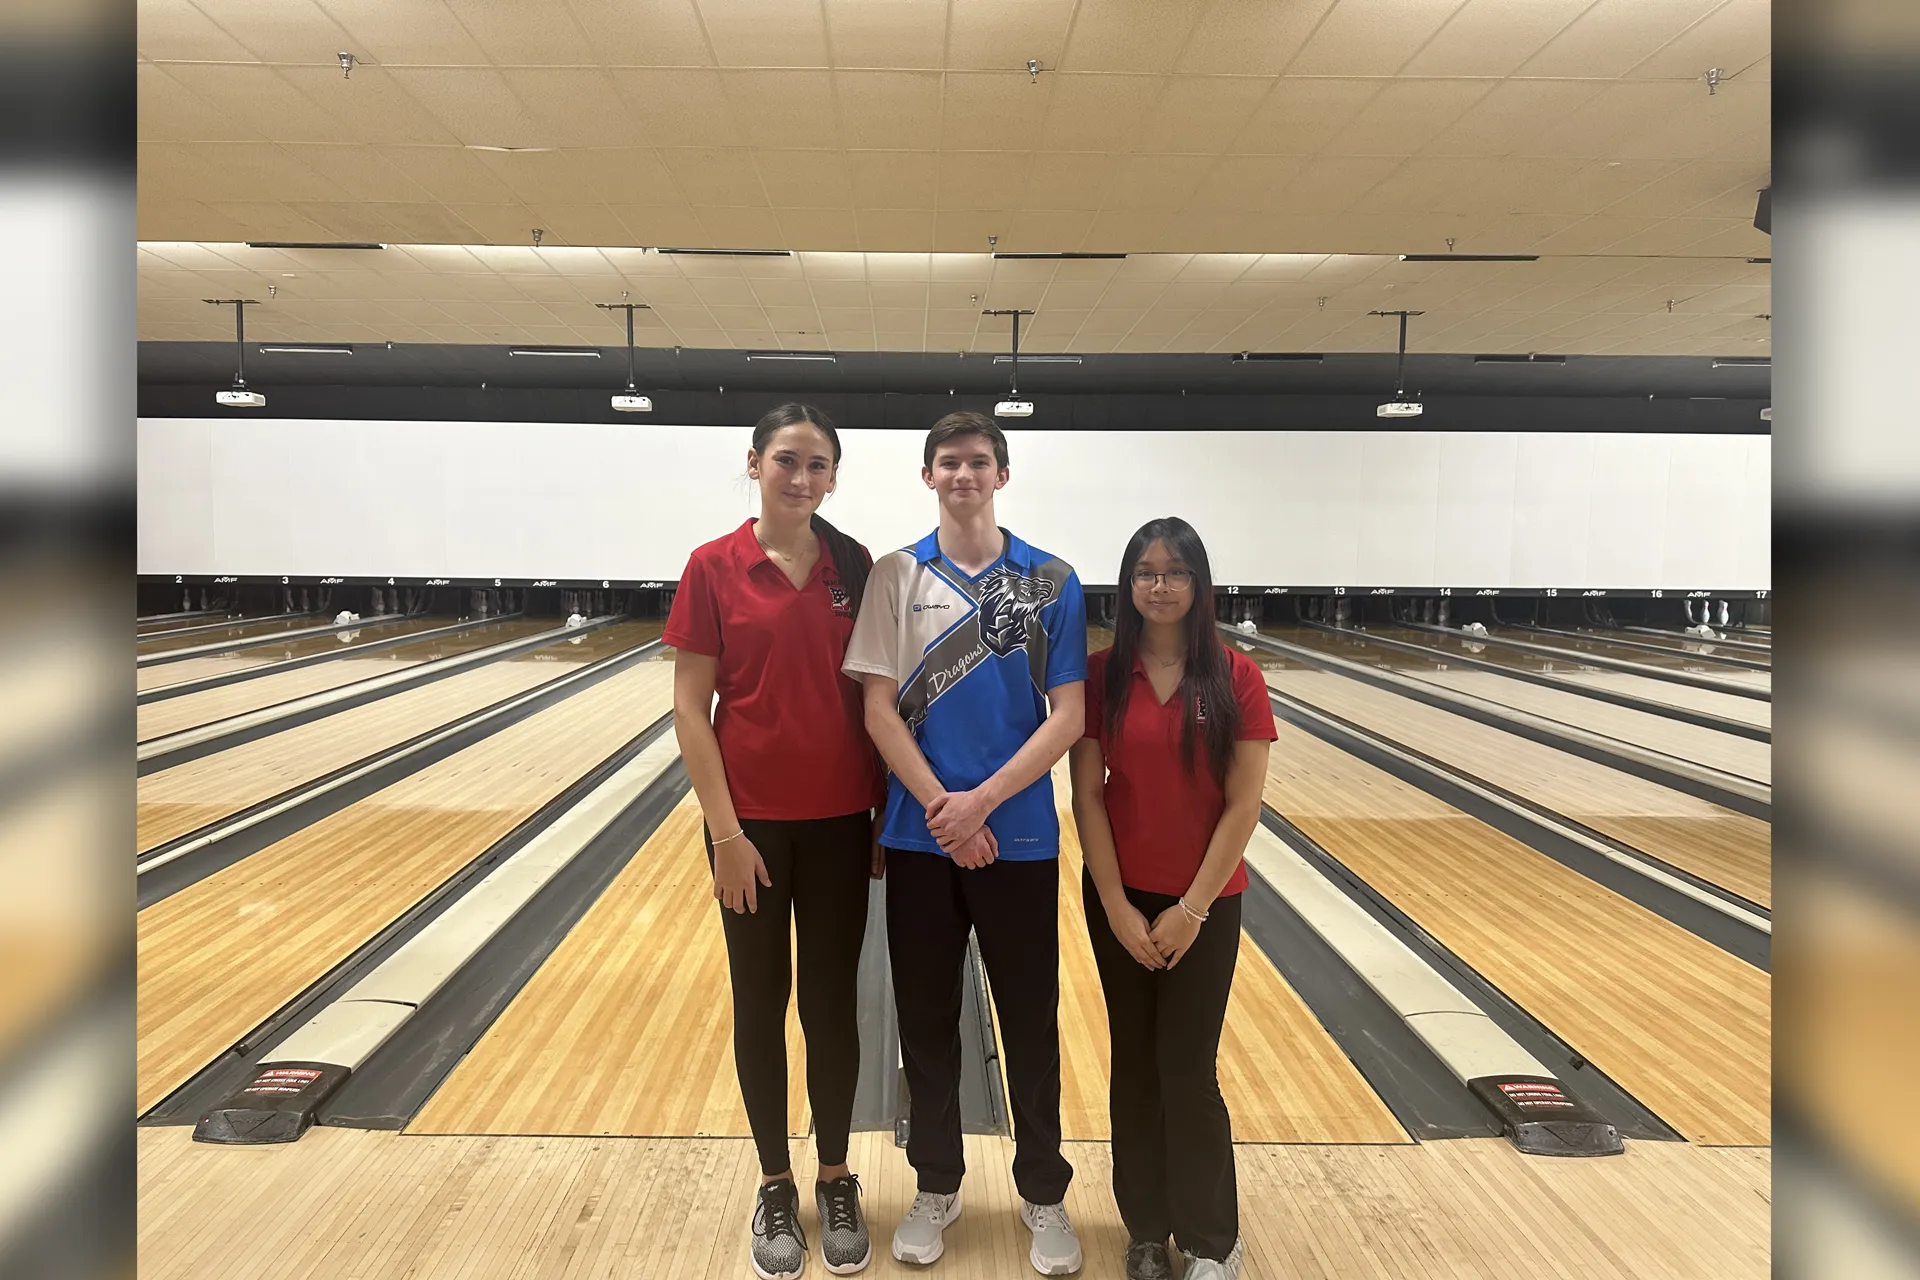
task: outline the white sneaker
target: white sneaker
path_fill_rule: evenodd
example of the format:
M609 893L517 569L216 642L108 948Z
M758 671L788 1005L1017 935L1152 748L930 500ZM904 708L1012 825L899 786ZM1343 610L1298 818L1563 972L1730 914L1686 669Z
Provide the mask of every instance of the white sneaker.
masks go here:
M922 1265L932 1264L944 1251L942 1232L961 1215L961 1196L957 1191L950 1196L920 1191L893 1236L892 1253L897 1260Z
M1182 1250L1182 1256L1185 1262L1183 1280L1238 1280L1243 1262L1243 1240L1238 1237L1228 1257L1223 1260L1203 1259Z
M1063 1204L1038 1205L1022 1200L1021 1220L1034 1233L1029 1259L1036 1271L1044 1275L1066 1275L1079 1271L1083 1261L1082 1250Z

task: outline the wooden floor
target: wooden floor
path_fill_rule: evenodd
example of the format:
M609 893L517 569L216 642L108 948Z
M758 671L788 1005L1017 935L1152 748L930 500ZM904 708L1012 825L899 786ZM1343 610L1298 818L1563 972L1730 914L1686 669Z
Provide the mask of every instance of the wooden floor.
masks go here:
M672 670L664 664L642 663L459 752L151 906L139 914L138 1107L142 1112L345 957L369 937L671 707Z
M1327 671L1267 671L1268 685L1494 784L1760 904L1771 905L1771 824L1629 774Z
M453 720L578 669L582 665L643 642L646 623L611 627L585 635L580 646L548 646L446 676L442 679L141 777L136 788L137 849L145 850Z
M545 620L515 621L496 628L483 628L450 637L423 640L364 655L345 650L334 659L290 671L268 674L232 684L138 706L136 739L140 742L319 692L386 675L441 659L476 651L550 628Z
M1770 1135L1770 976L1546 856L1282 721L1270 768L1265 799L1429 933L1692 1142L1764 1146Z
M750 1136L731 1045L732 1007L723 934L702 843L700 810L691 792L633 858L444 1083L409 1127L413 1133L674 1136ZM812 1127L805 1089L804 1046L791 1000L787 1023L789 1132L804 1136Z
M1695 655L1711 661L1716 656L1763 663L1770 667L1773 659L1769 648L1747 647L1758 642L1726 632L1728 640L1740 643L1722 643L1669 634L1665 635L1641 631L1603 630L1595 633L1595 639L1616 639L1633 643L1653 645L1672 652Z
M1694 687L1645 675L1579 665L1574 660L1561 660L1458 636L1445 636L1409 628L1372 628L1365 634L1420 645L1442 655L1463 656L1517 671L1550 675L1557 680L1630 696L1660 705L1700 712L1759 727L1771 728L1771 703L1737 694Z
M138 1240L142 1276L154 1280L458 1277L468 1280L736 1280L750 1276L747 1227L758 1177L752 1144L747 1140L450 1137L315 1128L293 1147L231 1148L192 1144L184 1128L139 1131ZM1380 1147L1241 1145L1236 1150L1247 1280L1379 1280L1761 1280L1769 1274L1770 1152L1633 1142L1623 1157L1571 1161L1522 1156L1498 1139ZM1032 1275L1010 1176L1010 1141L968 1136L963 1215L946 1234L947 1254L933 1271L893 1262L886 1242L914 1192L911 1170L889 1135L858 1134L851 1148L877 1248L865 1276L1003 1280ZM1126 1238L1114 1206L1106 1144L1067 1144L1076 1175L1066 1200L1084 1249L1089 1280L1119 1277ZM802 1226L817 1241L810 1164L801 1162ZM824 1275L816 1250L807 1274Z
M1244 933L1218 1057L1219 1077L1237 1140L1248 1142L1335 1143L1405 1143L1411 1139L1336 1042L1257 946ZM1111 1134L1108 1088L1110 1077L1110 1033L1100 981L1091 949L1081 887L1082 854L1071 813L1063 808L1060 899L1062 1104L1062 1133L1069 1140L1108 1140ZM1056 798L1064 804L1071 796L1064 769L1055 769Z
M1772 784L1771 744L1661 715L1447 661L1442 657L1425 658L1370 642L1360 632L1336 635L1314 629L1300 628L1269 632L1291 643L1352 661L1380 666L1390 671L1756 781Z

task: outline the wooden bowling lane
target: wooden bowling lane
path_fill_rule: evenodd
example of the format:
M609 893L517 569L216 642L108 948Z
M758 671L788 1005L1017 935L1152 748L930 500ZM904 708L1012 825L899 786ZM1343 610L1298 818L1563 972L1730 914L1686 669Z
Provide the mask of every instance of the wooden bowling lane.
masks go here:
M659 623L629 623L605 627L578 637L578 646L567 640L481 666L141 777L136 788L137 848L143 851L417 735L657 636Z
M1517 627L1496 627L1491 629L1492 636L1538 645L1566 652L1571 657L1589 655L1634 663L1646 668L1710 676L1714 679L1753 684L1762 690L1771 688L1771 672L1754 670L1717 661L1713 657L1698 653L1675 652L1664 654L1611 643L1598 636L1587 638L1540 632Z
M1621 628L1589 629L1595 639L1624 641L1636 645L1651 645L1682 654L1693 654L1709 659L1716 656L1732 657L1748 662L1758 662L1771 665L1772 658L1770 646L1761 646L1729 632L1721 632L1726 638L1721 641L1705 640L1677 633Z
M1454 663L1440 657L1419 656L1368 642L1360 632L1342 636L1303 629L1283 636L1289 642L1398 673L1756 781L1771 783L1771 745L1711 728Z
M281 632L329 625L330 619L318 614L304 614L251 619L211 630L198 630L182 635L159 635L137 637L137 656L143 657L184 648L231 643L269 636Z
M174 684L239 673L286 660L328 654L353 657L358 646L454 624L453 619L424 617L404 619L335 633L293 639L278 643L138 668L136 675L137 692L144 693Z
M408 1127L409 1133L751 1137L732 1053L732 1006L724 937L702 841L701 812L690 791L478 1042ZM805 1090L804 1043L791 999L787 1017L789 1131L804 1136L812 1123Z
M1566 661L1456 635L1445 636L1409 628L1375 627L1365 634L1425 646L1439 653L1466 657L1519 671L1550 675L1559 681L1631 696L1641 700L1708 714L1770 729L1772 722L1772 706L1768 701L1680 684L1667 680L1583 664L1572 654ZM1290 639L1290 633L1275 631Z
M360 945L671 707L672 667L643 662L374 794L154 904L139 914L137 930L139 995L136 1097L143 1112L353 952Z
M1672 789L1331 672L1268 672L1268 685L1577 821L1763 906L1771 905L1771 825Z
M1218 1079L1232 1118L1235 1141L1251 1143L1406 1143L1412 1140L1308 1007L1244 932L1218 1058ZM1081 887L1082 851L1069 807L1070 787L1064 767L1055 769L1062 833L1060 884L1062 1134L1068 1140L1110 1140L1110 1033L1101 986L1090 943Z
M262 675L246 680L136 707L137 740L141 742L300 697L528 636L558 626L555 619L517 619L448 636L428 638L362 655L333 641L338 657L290 671ZM435 625L446 625L445 620L434 620ZM415 629L428 629L408 622Z
M1725 951L1519 842L1282 720L1269 771L1266 800L1430 934L1691 1141L1721 1145L1766 1145L1770 1134L1770 977Z

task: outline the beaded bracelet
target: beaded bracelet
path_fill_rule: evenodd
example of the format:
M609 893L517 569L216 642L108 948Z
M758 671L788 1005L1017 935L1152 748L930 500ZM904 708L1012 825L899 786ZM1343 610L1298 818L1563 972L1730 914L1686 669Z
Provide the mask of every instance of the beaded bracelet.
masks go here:
M1183 896L1178 899L1178 904L1188 916L1198 922L1206 922L1209 918L1209 913L1197 911L1187 904Z

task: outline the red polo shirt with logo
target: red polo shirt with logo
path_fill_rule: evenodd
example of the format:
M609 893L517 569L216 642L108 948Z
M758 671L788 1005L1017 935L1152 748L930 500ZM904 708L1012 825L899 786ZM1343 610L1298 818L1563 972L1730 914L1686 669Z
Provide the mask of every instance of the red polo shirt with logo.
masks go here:
M854 621L850 594L842 584L824 541L806 584L798 589L758 545L751 518L731 534L696 548L680 580L663 638L678 649L717 658L715 726L735 811L740 818L789 821L836 817L884 804L884 775L878 754L865 732L862 686L840 673Z
M1141 660L1136 657L1130 693L1116 736L1108 736L1105 725L1105 683L1111 648L1090 656L1086 686L1086 721L1083 736L1100 741L1107 770L1105 807L1115 842L1122 884L1137 890L1175 896L1184 894L1199 870L1225 806L1225 796L1206 764L1203 744L1196 743L1196 768L1189 774L1182 755L1183 703L1178 693L1161 706ZM1237 740L1275 740L1278 734L1261 669L1244 654L1228 649L1231 687L1240 711ZM1221 890L1221 896L1242 893L1248 882L1243 860Z

